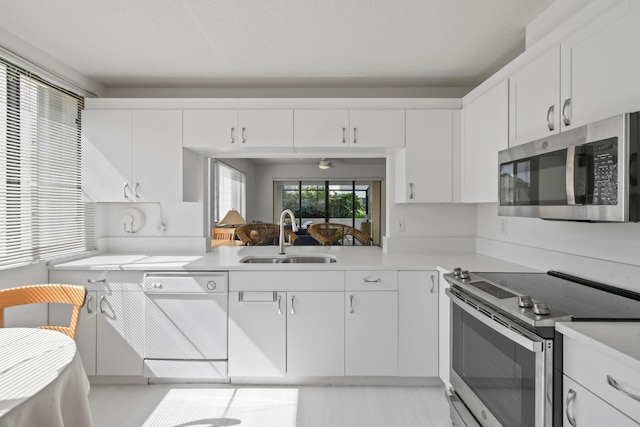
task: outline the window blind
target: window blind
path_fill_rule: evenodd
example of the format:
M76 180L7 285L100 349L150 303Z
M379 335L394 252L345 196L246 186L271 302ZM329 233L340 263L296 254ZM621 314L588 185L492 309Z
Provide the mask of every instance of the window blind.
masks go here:
M246 219L246 174L221 162L215 161L215 216L214 221L219 222L226 214L231 209L235 209Z
M83 107L83 98L56 87L7 62L0 61L0 266L14 265L65 256L95 248L95 205L83 199L81 175L81 130L80 113Z

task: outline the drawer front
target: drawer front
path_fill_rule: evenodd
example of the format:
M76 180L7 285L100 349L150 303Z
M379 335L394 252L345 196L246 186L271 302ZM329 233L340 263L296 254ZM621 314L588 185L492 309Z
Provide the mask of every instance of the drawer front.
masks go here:
M563 425L569 427L573 425L581 427L600 427L605 426L628 427L636 427L640 426L628 417L565 375L563 377Z
M360 290L385 291L397 291L398 287L397 275L397 271L379 270L381 271L346 271L346 289L355 291Z
M640 422L640 402L626 394L630 393L640 398L640 373L616 358L584 344L565 335L564 339L563 354L564 373L578 383L606 402L631 418L636 422ZM615 385L610 384L615 380Z
M115 291L142 291L142 286L143 272L105 271L99 271L79 270L75 271L65 270L51 270L49 273L49 283L77 285L85 286L90 291L112 290Z
M344 271L231 271L229 274L229 291L279 291L283 292L290 291L344 291Z

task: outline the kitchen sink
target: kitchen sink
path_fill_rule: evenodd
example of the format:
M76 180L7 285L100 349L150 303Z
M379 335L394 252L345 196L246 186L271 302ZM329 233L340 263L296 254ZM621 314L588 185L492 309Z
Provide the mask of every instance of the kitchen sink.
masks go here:
M248 256L243 258L238 262L243 263L268 263L279 264L306 263L334 263L337 261L335 256L329 255L276 255L272 256Z

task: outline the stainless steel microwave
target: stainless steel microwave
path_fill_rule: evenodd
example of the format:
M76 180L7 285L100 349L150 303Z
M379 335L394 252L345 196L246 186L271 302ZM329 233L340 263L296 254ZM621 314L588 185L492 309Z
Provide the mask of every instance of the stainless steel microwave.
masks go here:
M617 222L638 221L640 217L638 178L640 167L637 162L640 112L619 115L505 150L499 152L499 215L533 217L547 219L604 222Z

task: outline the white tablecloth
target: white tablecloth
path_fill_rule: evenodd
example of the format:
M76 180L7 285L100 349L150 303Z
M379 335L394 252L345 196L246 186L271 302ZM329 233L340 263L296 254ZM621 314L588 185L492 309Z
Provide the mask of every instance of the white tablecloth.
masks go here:
M34 426L61 427L92 427L91 415L88 398L89 382L76 348L75 341L60 332L33 328L0 328L0 427L30 427Z

